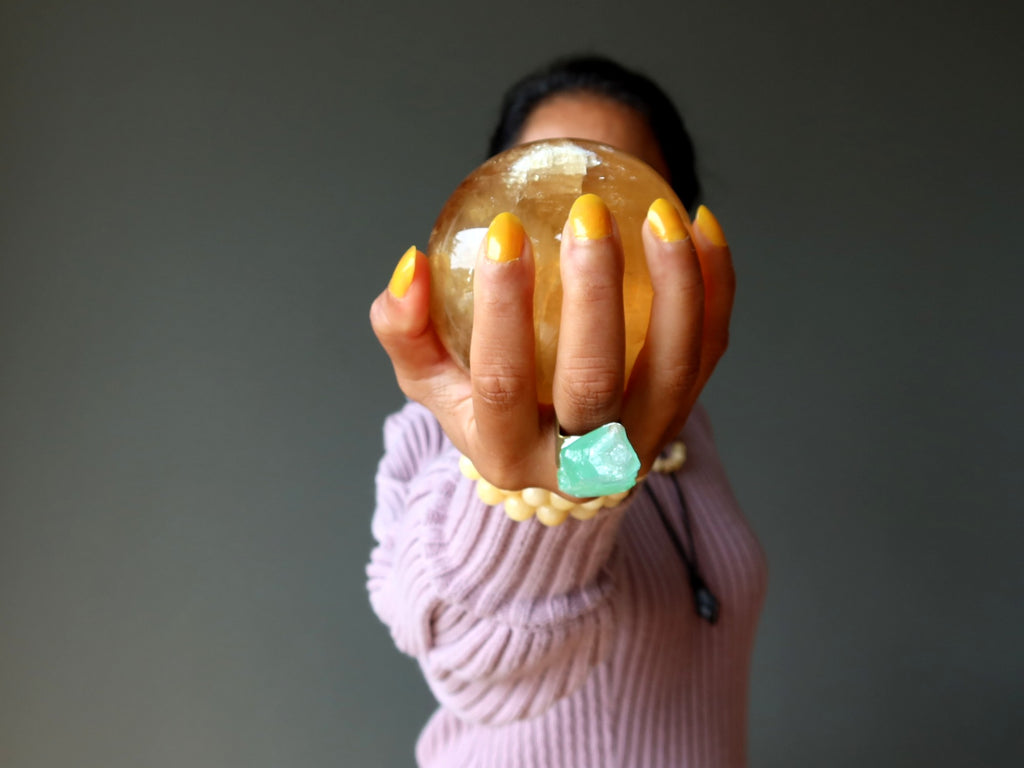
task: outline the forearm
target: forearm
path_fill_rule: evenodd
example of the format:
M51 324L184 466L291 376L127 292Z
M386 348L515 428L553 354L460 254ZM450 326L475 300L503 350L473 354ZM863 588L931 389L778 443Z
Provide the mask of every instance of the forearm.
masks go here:
M412 405L390 422L389 448L378 477L378 503L373 530L379 542L368 569L371 600L379 616L388 624L398 647L419 660L428 682L440 701L464 717L493 724L535 715L582 684L590 668L607 654L611 635L611 557L623 507L607 510L585 523L573 520L551 529L532 521L517 523L477 499L472 484L458 473L455 451L447 444L426 461L409 450L409 439L429 448L432 442L424 431L425 412Z

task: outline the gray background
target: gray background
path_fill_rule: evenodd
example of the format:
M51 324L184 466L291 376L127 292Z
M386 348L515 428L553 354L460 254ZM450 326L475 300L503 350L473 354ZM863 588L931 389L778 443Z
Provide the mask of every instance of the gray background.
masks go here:
M698 145L709 203L727 228L741 277L732 348L706 396L737 492L771 559L771 581L752 678L751 745L753 766L998 766L1024 761L1021 412L1022 148L1020 5L1002 2L649 2L628 10L623 3L418 4L317 2L0 4L0 766L411 766L413 739L432 706L414 664L398 654L368 606L363 582L381 418L402 400L368 326L367 308L409 243L423 244L448 191L478 162L503 86L556 53L600 49L658 77L685 111Z

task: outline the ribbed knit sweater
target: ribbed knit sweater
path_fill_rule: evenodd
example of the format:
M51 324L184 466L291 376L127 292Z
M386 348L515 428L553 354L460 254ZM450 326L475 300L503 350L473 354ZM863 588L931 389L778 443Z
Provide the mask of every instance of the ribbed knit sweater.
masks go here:
M385 423L385 451L377 477L377 504L371 529L377 542L368 569L370 601L400 650L416 658L440 706L420 736L415 753L422 768L731 768L745 765L749 664L767 576L763 554L738 508L719 461L705 412L696 408L683 431L688 460L678 475L689 511L693 542L687 540L672 479L652 473L648 480L686 546L696 548L703 577L721 602L720 620L713 626L697 617L686 569L647 493L634 493L622 504L591 519L548 528L533 520L518 524L476 498L474 483L460 476L456 453L430 412L412 402Z

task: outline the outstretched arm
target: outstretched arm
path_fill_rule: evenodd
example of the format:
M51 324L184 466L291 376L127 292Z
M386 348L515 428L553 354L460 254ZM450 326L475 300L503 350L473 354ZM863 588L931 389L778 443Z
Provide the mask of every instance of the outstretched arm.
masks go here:
M474 329L470 373L460 369L444 348L429 322L429 271L424 255L411 248L370 313L374 328L393 363L402 389L414 402L386 424L387 452L380 466L374 532L378 542L369 569L371 600L401 649L418 659L438 700L466 719L493 724L534 716L582 685L590 668L606 656L611 640L614 535L628 504L552 529L533 523L517 524L477 500L472 484L457 472L457 451L469 456L483 476L503 488L555 487L555 410L565 430L582 432L611 420L622 421L646 471L664 444L678 433L725 346L733 288L730 257L715 223L702 212L693 229L670 207L655 203L644 227L645 249L655 289L649 333L628 385L623 387L622 256L613 220L598 200L575 205L563 235L563 317L554 388L554 408L538 404L534 374L532 312L533 264L528 240L515 220L501 215L491 226L476 268Z

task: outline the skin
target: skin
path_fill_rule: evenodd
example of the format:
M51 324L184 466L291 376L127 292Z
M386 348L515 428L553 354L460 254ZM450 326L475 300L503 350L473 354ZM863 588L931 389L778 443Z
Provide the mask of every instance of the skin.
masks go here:
M567 221L562 240L563 312L551 407L537 402L533 355L532 304L534 265L528 237L519 258L498 264L481 254L475 268L474 328L468 373L458 366L439 341L429 319L429 266L423 253L417 253L414 279L401 299L384 290L371 307L371 325L392 362L402 392L431 410L455 446L473 461L481 475L500 488L557 487L555 412L565 433L580 434L612 421L622 422L646 472L665 444L676 437L727 345L735 282L728 248L716 246L697 226L684 241L662 242L645 222L643 234L647 262L655 289L647 338L628 383L624 386L622 281L623 261L618 235L592 240L577 238ZM637 155L665 175L665 161L644 118L632 109L601 96L577 94L555 96L539 105L525 123L520 140L568 137L600 141Z

